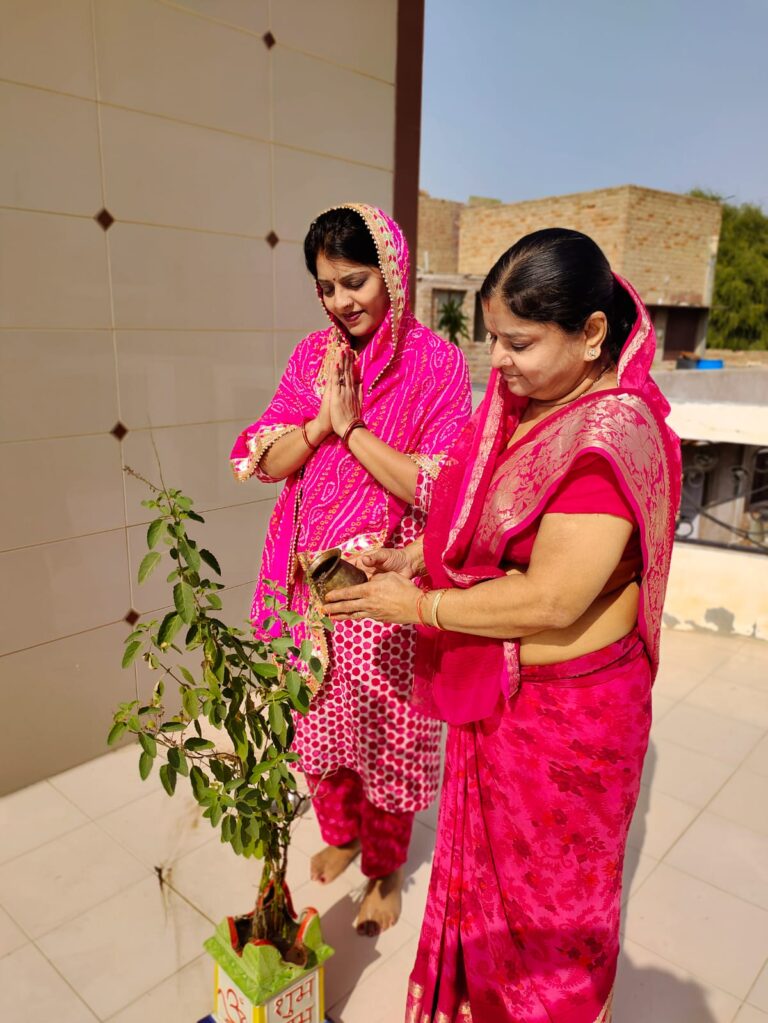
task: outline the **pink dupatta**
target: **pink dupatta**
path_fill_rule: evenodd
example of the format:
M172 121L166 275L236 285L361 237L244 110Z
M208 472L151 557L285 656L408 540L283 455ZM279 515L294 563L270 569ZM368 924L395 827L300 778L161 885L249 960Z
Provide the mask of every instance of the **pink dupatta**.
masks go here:
M515 505L495 530L480 529L485 500L499 458L526 404L512 396L497 371L492 373L483 402L460 437L434 486L425 540L427 570L435 587L464 587L505 574L500 564L510 538L540 516L549 498L578 457L593 451L609 460L639 522L643 558L638 629L656 675L662 610L669 568L681 484L679 440L665 422L670 407L649 373L657 344L648 312L630 283L616 277L634 301L638 316L618 362L618 388L595 392L569 404L538 425L510 455L504 472L515 480ZM502 694L508 698L519 686L519 644L514 642L421 630L417 655L415 697L424 708L455 725L488 718Z
M398 225L382 211L364 204L343 204L360 215L375 242L380 267L390 298L390 307L379 329L357 359L362 385L362 414L368 427L384 442L413 458L427 472L434 472L443 451L450 447L468 418L471 406L469 379L463 354L419 323L410 311L408 297L409 254L406 240ZM300 471L287 479L267 529L259 578L250 616L258 634L260 623L272 613L265 602L274 583L291 591L291 607L301 613L307 610L310 597L301 566L317 552L338 545L348 554L386 544L406 511L407 504L384 489L343 445L339 438L332 435L312 455ZM330 316L332 326L305 337L293 352L275 395L262 416L239 435L230 457L235 476L243 482L254 474L263 482L274 482L259 466L270 445L317 414L327 379L341 349L350 345L340 324ZM316 652L327 662L324 635L315 635ZM296 639L306 638L298 629Z

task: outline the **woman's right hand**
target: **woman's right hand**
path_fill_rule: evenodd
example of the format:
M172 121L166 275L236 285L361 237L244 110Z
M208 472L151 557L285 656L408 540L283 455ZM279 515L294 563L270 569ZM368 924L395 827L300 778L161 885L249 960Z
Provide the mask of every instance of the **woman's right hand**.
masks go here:
M307 431L311 441L314 443L319 443L331 434L333 430L331 419L331 400L332 386L330 378L325 388L318 413L314 418L307 423Z
M359 566L369 577L383 573L392 572L402 576L407 579L412 579L416 574L408 557L405 549L398 549L382 548L358 556L356 560Z

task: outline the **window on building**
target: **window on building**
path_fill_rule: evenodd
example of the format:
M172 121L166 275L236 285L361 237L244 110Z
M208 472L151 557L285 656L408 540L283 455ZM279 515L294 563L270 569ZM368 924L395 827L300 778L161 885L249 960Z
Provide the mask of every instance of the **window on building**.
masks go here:
M482 304L479 292L475 296L474 321L473 328L473 340L476 342L485 342L487 337L487 333L484 322Z
M703 327L703 321L707 311L699 308L683 307L668 307L664 337L664 358L675 358L684 353L694 353Z

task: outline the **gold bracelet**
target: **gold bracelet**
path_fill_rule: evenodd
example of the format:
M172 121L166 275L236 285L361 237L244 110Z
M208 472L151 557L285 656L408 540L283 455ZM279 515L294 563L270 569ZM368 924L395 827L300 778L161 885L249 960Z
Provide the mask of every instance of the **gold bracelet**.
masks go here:
M446 589L440 589L435 592L435 596L432 604L431 613L431 622L433 627L440 631L445 631L443 627L439 622L438 617L438 609L440 602L447 591Z

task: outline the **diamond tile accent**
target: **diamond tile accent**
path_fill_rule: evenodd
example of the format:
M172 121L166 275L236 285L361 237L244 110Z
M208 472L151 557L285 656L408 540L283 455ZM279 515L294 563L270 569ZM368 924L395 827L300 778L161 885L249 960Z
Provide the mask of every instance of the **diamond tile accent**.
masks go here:
M131 608L128 613L124 616L124 621L132 626L139 620L140 616L138 612Z
M274 231L270 231L265 239L272 249L279 243L280 239Z
M275 44L276 40L273 34L269 31L264 34L262 38L265 45L267 49L271 49Z
M106 208L102 208L95 216L94 218L105 231L109 230L115 219Z
M128 432L128 429L122 423L118 421L115 425L110 432L114 437L120 441L123 439Z

